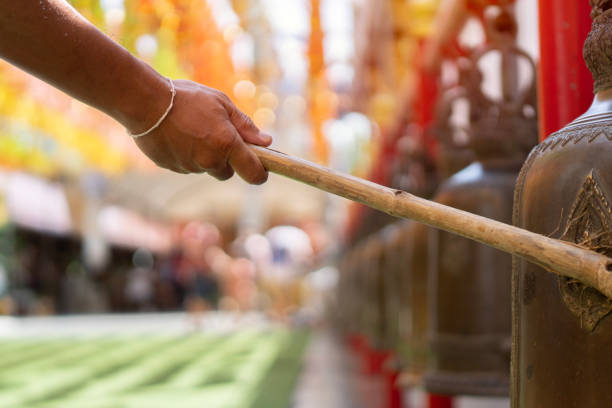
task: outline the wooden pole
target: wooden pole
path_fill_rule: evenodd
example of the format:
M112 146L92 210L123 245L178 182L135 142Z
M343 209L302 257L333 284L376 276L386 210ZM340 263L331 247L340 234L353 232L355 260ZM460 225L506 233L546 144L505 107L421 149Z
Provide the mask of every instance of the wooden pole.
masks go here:
M383 186L269 149L257 146L251 146L266 168L272 172L304 183L325 191L363 204L396 217L408 218L482 243L518 256L538 265L552 273L577 279L598 290L608 297L612 299L612 259L600 254L580 247L571 243L554 239L490 219L414 196L408 193Z

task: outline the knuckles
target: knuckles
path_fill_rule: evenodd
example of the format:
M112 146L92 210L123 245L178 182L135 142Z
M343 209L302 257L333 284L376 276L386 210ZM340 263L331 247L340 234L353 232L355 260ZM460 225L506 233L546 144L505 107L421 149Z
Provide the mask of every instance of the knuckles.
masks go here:
M226 162L239 141L236 134L229 129L227 126L224 130L213 136L214 144L215 144L214 149L217 153L217 155L222 157L224 162Z
M257 131L257 128L253 122L250 117L241 111L237 110L235 110L236 119L235 120L237 123L237 127L239 127L242 129L250 131Z
M233 103L229 97L224 93L220 91L216 91L216 95L222 105L227 106L228 104L233 105Z

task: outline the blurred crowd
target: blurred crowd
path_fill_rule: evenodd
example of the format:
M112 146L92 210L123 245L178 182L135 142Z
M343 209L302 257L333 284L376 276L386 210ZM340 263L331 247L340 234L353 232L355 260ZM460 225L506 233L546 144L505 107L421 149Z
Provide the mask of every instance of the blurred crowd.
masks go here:
M264 234L247 233L238 235L228 242L214 224L191 222L182 227L171 250L164 253L152 252L144 248L109 247L103 264L88 265L81 238L72 236L56 235L26 229L9 224L5 225L0 232L0 314L25 316L38 315L85 313L174 311L187 310L197 321L198 315L210 310L239 311L262 311L275 318L282 320L290 319L302 307L309 288L307 277L316 265L321 229L315 226L303 229L288 225L273 227Z

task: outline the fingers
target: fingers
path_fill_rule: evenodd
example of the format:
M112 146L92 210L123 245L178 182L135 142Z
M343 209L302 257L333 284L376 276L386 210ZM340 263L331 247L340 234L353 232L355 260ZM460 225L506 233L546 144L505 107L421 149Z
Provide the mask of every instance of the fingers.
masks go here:
M264 146L269 146L272 142L271 136L260 131L250 118L236 107L228 98L224 98L224 106L228 113L230 120L240 135L242 139L248 143Z
M238 139L231 152L229 158L229 163L234 170L246 181L251 184L262 184L267 180L268 174L260 161L250 148L246 145L242 139L238 137Z
M219 169L208 169L207 173L219 180L224 181L229 179L234 175L234 171L231 166L230 166L226 164L225 166Z
M194 146L194 153L193 158L194 164L219 180L228 180L236 172L247 182L253 184L261 184L267 180L267 172L257 157L246 144L232 124L228 121L225 127L214 134L209 135Z

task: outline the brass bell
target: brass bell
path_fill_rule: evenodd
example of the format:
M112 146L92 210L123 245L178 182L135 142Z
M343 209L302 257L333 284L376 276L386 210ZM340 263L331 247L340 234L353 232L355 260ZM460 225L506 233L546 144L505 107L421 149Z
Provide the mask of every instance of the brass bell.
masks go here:
M465 395L506 396L509 392L511 329L511 256L494 249L458 236L432 229L429 234L429 287L430 339L433 358L431 368L424 378L427 392L444 395ZM522 163L530 149L537 141L537 119L535 113L535 67L530 57L515 46L511 37L497 33L489 36L491 43L472 52L461 84L469 104L469 139L476 161L444 182L435 197L435 201L463 210L507 223L511 222L514 185ZM501 57L500 81L503 85L500 99L494 99L484 94L481 88L482 75L478 68L478 62L491 52L497 52ZM526 60L533 74L529 86L522 88L508 85L516 83L518 61ZM506 20L512 16L506 11L497 16ZM507 25L489 24L493 28Z
M566 127L552 135L533 150L523 168L516 187L515 220L516 225L542 234L572 242L608 256L612 255L612 111L612 5L609 0L592 0L592 29L584 45L584 57L595 81L595 99L590 109ZM518 259L513 274L513 322L514 330L513 353L513 408L558 407L576 407L587 408L612 406L612 354L608 352L612 343L612 301L597 291L575 280L550 274L538 267Z

